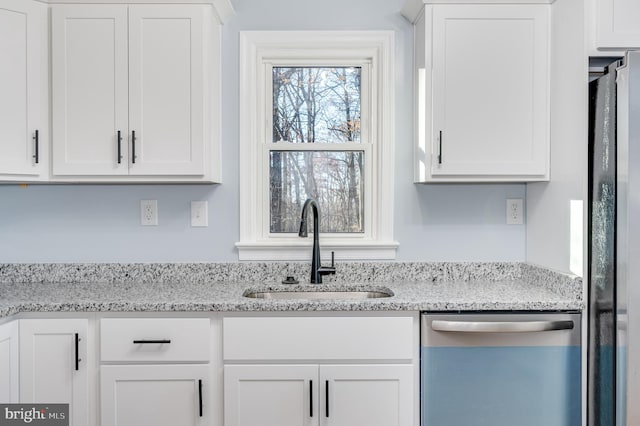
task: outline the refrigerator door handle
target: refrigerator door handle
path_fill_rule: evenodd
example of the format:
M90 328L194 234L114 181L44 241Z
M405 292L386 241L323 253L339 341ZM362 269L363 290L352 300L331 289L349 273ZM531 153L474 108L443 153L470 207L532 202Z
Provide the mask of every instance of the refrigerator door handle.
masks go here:
M534 321L512 322L491 322L459 321L433 320L431 324L431 330L445 332L476 333L522 333L567 330L572 330L574 327L574 322L570 320L554 321Z

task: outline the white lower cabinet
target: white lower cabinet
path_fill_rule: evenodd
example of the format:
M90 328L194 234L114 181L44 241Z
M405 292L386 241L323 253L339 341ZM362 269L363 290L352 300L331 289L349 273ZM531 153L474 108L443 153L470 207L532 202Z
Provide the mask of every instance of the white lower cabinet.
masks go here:
M87 319L24 319L19 321L20 351L20 403L69 403L70 426L84 426L93 424L89 414L89 406L90 396L94 394L89 385L89 360L87 348L91 345Z
M323 414L320 419L320 425L343 426L361 425L374 426L395 426L412 425L414 369L412 365L322 365L320 369L320 386L325 388L320 393L320 405Z
M214 366L211 362L211 341L212 327L210 318L150 317L135 317L131 318L101 318L100 323L100 426L200 426L216 424L215 418L219 395L218 385L214 383Z
M224 399L224 426L414 426L418 424L418 324L416 314L392 315L331 315L296 315L234 316L223 319Z
M192 426L209 425L211 421L211 407L205 403L211 386L210 373L210 365L118 365L101 367L101 426L138 426L143 425L166 426Z
M0 324L0 402L43 403L69 403L71 426L298 426L418 426L419 325L417 313L337 315L332 314L248 315L132 315L87 314L84 318L73 316L46 317L37 315Z
M319 415L318 394L319 382L317 365L232 365L224 367L225 425L244 426L260 425L265 426L306 426L317 425Z
M13 321L0 326L0 403L17 403L19 399L19 377L18 373L19 357L19 348L18 325L18 321Z
M394 426L413 425L413 367L409 365L225 365L225 426L309 426L313 425L340 426L366 425L371 426Z

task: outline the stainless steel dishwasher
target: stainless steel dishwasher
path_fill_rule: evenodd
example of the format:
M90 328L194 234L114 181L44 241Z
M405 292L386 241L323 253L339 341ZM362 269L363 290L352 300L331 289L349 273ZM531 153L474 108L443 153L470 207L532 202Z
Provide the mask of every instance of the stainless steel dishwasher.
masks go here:
M421 425L427 426L581 426L581 381L580 314L557 313L523 314L426 314L421 315Z

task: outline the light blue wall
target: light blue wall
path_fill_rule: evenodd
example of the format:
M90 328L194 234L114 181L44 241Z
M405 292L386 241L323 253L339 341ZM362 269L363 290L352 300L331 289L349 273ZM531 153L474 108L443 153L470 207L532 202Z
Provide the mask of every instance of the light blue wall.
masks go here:
M400 244L397 260L520 261L525 260L525 226L505 226L505 198L525 198L525 185L452 185L426 186L412 184L412 96L411 92L412 28L399 13L404 0L232 0L237 13L223 29L223 49L223 185L61 185L20 187L13 185L0 186L0 262L138 262L233 261L238 259L234 244L239 238L238 151L238 32L242 30L287 30L321 29L396 30L396 127L395 238ZM158 199L159 227L143 227L139 225L139 199ZM205 228L190 228L190 204L191 200L209 200L209 226Z

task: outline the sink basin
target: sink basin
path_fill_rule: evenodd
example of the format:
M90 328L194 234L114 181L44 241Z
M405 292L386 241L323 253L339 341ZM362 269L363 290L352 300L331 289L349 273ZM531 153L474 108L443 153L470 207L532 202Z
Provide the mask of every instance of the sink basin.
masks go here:
M384 298L393 296L392 291L383 291L379 290L369 291L308 291L302 290L300 291L252 291L244 293L244 297L252 298L282 300L358 300L367 299Z

